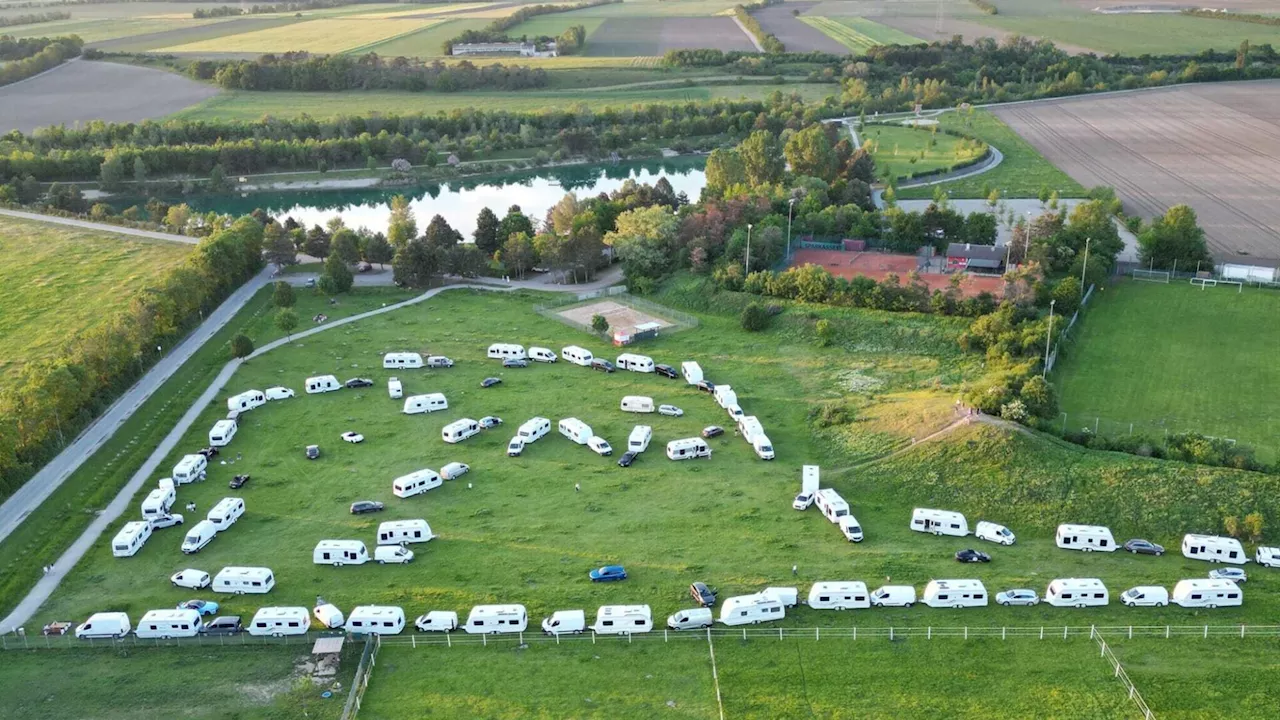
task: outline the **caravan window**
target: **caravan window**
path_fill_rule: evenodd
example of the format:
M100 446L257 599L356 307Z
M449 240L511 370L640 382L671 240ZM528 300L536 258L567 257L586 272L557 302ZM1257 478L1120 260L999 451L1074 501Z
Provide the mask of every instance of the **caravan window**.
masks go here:
M1095 593L1094 597L1097 599L1101 599L1105 597L1103 593Z
M394 627L394 623L391 621L385 621L383 626L390 628Z
M955 523L953 523L949 526L953 529L959 529L959 525Z
M1191 597L1192 600L1198 600L1202 598L1201 594L1196 593L1198 594L1192 594Z
M1194 555L1198 553L1199 549L1197 546L1191 546L1190 549L1190 554Z
M643 620L635 620L634 623L637 626L642 626L645 624Z
M819 596L819 598L818 598L820 602L828 602L830 597L826 596Z
M984 599L984 594L980 593L978 593L971 596L976 600L980 600Z
M1229 558L1234 559L1237 557L1237 552L1233 550L1229 552Z
M294 628L299 627L299 623L296 621L289 621L288 623L288 627Z
M1108 541L1104 538L1099 540L1099 546L1102 547L1106 547L1108 543Z
M1073 594L1065 592L1061 594L1061 598L1065 600L1067 599L1071 599Z
M610 627L614 624L612 620L606 620L604 621L603 621L602 625L606 627Z
M1235 599L1239 596L1238 595L1237 593L1228 593L1227 598L1230 599Z
M482 626L484 625L484 621L482 620L476 620L473 624L477 626Z
M780 606L776 606L768 609L768 611L772 613L776 613L781 612L781 608Z
M946 594L942 594L938 595L938 600L947 600L949 596Z

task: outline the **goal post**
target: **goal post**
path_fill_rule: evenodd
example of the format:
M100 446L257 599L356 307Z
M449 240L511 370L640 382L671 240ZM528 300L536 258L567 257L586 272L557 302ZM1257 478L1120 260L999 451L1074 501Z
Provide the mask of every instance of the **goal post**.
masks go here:
M1135 269L1132 272L1132 277L1136 280L1169 284L1171 279L1171 273L1168 271L1162 271Z

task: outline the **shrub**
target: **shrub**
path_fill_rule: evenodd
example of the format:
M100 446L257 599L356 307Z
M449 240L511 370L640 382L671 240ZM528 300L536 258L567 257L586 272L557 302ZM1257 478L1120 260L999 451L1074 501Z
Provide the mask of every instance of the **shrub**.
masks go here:
M284 281L278 281L274 284L273 299L274 305L279 308L292 307L295 305L296 299L292 285Z
M608 332L610 326L608 320L602 315L596 314L592 316L591 325L592 329L597 332L603 334Z
M231 341L231 350L233 358L244 358L251 354L254 350L254 346L250 338L243 334L236 334Z
M741 316L741 324L744 330L751 332L759 332L765 330L769 322L769 315L767 310L763 306L758 303L750 303L743 310Z
M811 423L819 428L824 428L851 423L855 418L855 412L851 407L843 403L834 401L825 403L810 409L809 416Z

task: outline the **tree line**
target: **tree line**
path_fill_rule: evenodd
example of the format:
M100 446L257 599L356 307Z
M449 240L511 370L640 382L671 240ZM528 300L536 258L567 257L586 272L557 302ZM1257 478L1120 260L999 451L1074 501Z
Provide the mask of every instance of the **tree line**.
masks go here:
M451 55L454 44L509 42L514 41L507 31L534 17L542 15L568 12L622 2L622 0L590 0L570 5L560 5L544 4L523 6L512 14L496 19L483 28L476 30L469 29L456 36L445 41L442 48L444 55Z
M733 9L734 16L756 39L766 53L785 53L785 44L773 34L766 31L755 17L750 14L751 11L765 8L779 3L783 0L760 0L746 5L742 4L735 5Z
M55 67L70 59L79 56L84 42L77 36L15 40L9 36L0 36L0 86L5 85L25 79Z
M54 12L37 13L3 17L0 17L0 27L7 27L43 23L71 19L71 13L63 11L52 11Z
M209 8L198 8L191 14L194 19L241 16L243 15L285 13L319 9L333 8L357 4L378 2L378 0L294 0L296 1L270 4L257 4L247 7L230 6L226 5Z
M224 89L299 91L387 90L449 92L481 88L501 90L522 90L547 86L548 74L544 69L496 64L477 66L465 60L455 65L404 57L384 58L372 53L356 56L343 55L313 56L303 51L278 55L263 55L255 61L243 60L216 61L200 60L190 63L186 72L196 79L211 80Z

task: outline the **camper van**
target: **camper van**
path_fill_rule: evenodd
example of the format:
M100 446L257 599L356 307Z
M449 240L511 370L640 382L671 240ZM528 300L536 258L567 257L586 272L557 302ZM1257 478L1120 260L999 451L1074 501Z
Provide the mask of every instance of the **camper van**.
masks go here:
M1188 558L1216 562L1224 562L1234 564L1246 564L1249 560L1247 555L1239 540L1234 538L1191 534L1185 534L1182 543L1182 554Z
M505 605L479 605L472 608L463 627L464 631L471 634L483 634L514 633L523 632L527 627L527 611L525 606L517 604Z
M265 594L275 587L275 579L271 570L264 567L243 567L229 566L223 568L215 577L212 587L212 591L237 594Z
M549 419L541 417L534 417L519 426L516 435L523 440L525 444L531 443L548 434L551 426Z
M622 411L626 412L643 413L652 413L655 409L654 401L651 397L639 396L624 396L621 401L620 407Z
M303 635L307 633L311 624L311 619L306 607L263 607L258 610L247 628L249 634L255 636L282 636Z
M143 615L136 628L135 634L138 638L149 639L165 639L181 637L195 637L203 627L199 610L192 609L166 609L164 610L152 610Z
M585 445L593 434L591 427L576 418L566 418L559 421L558 428L560 433L567 438L580 445Z
M910 608L916 601L916 594L914 586L887 585L876 589L870 596L870 605L878 607L897 607Z
M180 549L185 554L193 554L198 552L216 536L218 529L216 525L208 520L203 520L192 527L185 536Z
M448 409L448 403L446 397L441 393L431 393L433 394L418 395L407 397L404 402L402 410L403 414L415 414L428 413L436 411Z
M700 629L709 627L713 624L714 618L711 608L707 607L681 610L669 616L667 620L667 627L673 630L678 630Z
M1274 547L1260 546L1256 549L1255 556L1255 562L1262 566L1271 568L1280 567L1280 547Z
M1182 607L1211 609L1228 606L1241 606L1243 598L1242 591L1235 582L1228 580L1204 579L1183 579L1176 584L1172 596L1173 602Z
M128 635L131 630L131 624L126 612L103 612L93 614L83 623L75 629L75 636L79 639L110 638L122 638Z
M454 367L454 362L449 358L445 356L428 356L425 361L426 367L433 369L446 369Z
M132 521L126 523L112 541L112 554L116 557L130 557L136 554L149 538L152 532L152 524L148 521Z
M330 564L337 567L349 564L356 565L364 564L370 559L365 544L358 540L321 540L313 550L313 564Z
M683 377L689 385L695 385L704 379L703 372L699 364L693 361L686 361L681 363L681 368Z
M833 488L822 488L815 493L815 503L822 514L832 523L838 523L841 517L849 515L850 510L846 501Z
M780 620L785 618L785 605L776 598L762 593L757 593L750 595L730 597L725 600L720 609L719 622L725 625L733 626Z
M179 485L195 482L201 479L207 468L207 460L204 455L194 454L184 456L174 467L171 474L173 481Z
M334 375L308 377L305 382L305 389L308 394L313 394L324 393L339 390L343 387Z
M1016 539L1015 535L1005 526L995 523L984 521L978 521L976 528L975 537L979 539L1003 545L1013 545Z
M812 585L808 595L808 604L811 608L831 610L866 609L870 608L870 597L864 582L850 581L848 582L817 582Z
M751 439L751 445L757 456L764 460L771 460L775 458L774 450L770 439L764 433L760 433Z
M403 395L403 386L400 380L396 377L391 377L388 382L388 394L391 399L400 399Z
M429 525L424 519L414 519L383 522L379 525L377 536L377 545L390 545L412 543L427 542L435 538Z
M353 634L360 634L395 635L401 633L405 626L405 616L402 608L397 606L376 606L371 605L354 607L347 618L346 629Z
M652 430L651 426L643 425L637 425L633 429L628 439L627 450L631 452L641 453L647 450L652 438Z
M1113 552L1118 548L1108 527L1099 526L1064 524L1059 524L1055 536L1057 546L1064 549L1073 549L1088 552L1096 551Z
M250 390L231 396L227 401L227 411L244 412L256 408L266 403L267 399L266 395L262 391L254 390Z
M457 443L480 433L480 427L476 420L468 418L464 418L447 424L441 431L442 439L448 443Z
M651 357L629 353L622 353L617 358L616 364L619 369L629 370L633 372L646 373L654 373L654 362Z
M946 580L931 580L926 586L923 597L922 602L930 607L937 608L951 608L980 607L988 605L988 596L984 585L980 580L966 579L950 579Z
M558 359L556 354L551 349L540 347L530 347L528 351L528 358L534 361L548 363L555 363Z
M1152 606L1156 607L1167 606L1169 599L1169 594L1167 589L1161 586L1137 586L1122 593L1119 598L1123 604L1129 607L1135 607L1140 606L1145 607Z
M668 458L672 460L679 460L701 458L710 458L712 451L708 444L702 438L692 437L670 441L667 445L666 450Z
M522 345L514 344L496 343L488 347L487 356L490 359L504 360L511 359L526 359L526 352Z
M586 629L585 614L584 610L561 610L544 619L541 624L542 630L547 635L556 636L564 634L577 634Z
M864 534L859 522L853 515L844 515L839 518L838 525L841 532L849 542L861 542L864 538Z
M579 346L567 346L562 348L561 355L565 360L574 364L586 367L590 367L591 363L594 358L593 354L589 351Z
M245 506L243 498L227 497L219 501L209 512L206 519L220 532L230 527L244 514Z
M734 405L738 404L737 395L730 385L716 385L713 391L713 397L717 403L722 408L726 408L730 405Z
M1045 602L1056 607L1078 607L1076 608L1106 606L1109 601L1109 592L1100 579L1092 578L1061 578L1050 581L1044 597Z
M915 531L929 533L939 536L944 535L961 537L969 535L968 524L963 514L951 511L923 508L914 508L910 525L910 529Z
M383 356L383 369L402 369L419 368L423 367L423 359L420 354L411 352L392 352Z
M144 520L149 520L167 515L176 499L175 493L171 485L167 488L158 488L151 491L141 504L141 513Z
M436 471L429 469L422 469L397 478L393 482L393 493L396 497L403 498L411 497L441 486L444 482Z
M598 610L595 623L590 627L597 635L625 635L648 632L652 630L652 616L650 607L646 605L615 605L613 606L601 606Z
M238 429L237 421L225 419L215 423L208 435L209 444L214 447L223 447L229 444L235 435Z

